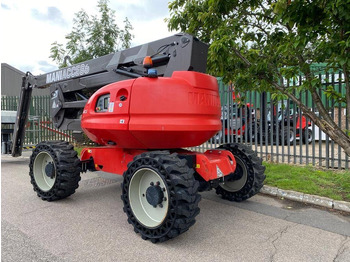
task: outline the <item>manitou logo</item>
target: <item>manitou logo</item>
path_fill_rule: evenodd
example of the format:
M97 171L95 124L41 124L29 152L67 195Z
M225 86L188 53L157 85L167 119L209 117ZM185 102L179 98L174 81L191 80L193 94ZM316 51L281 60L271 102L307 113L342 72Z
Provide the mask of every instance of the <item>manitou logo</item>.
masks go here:
M81 64L74 66L70 67L50 73L47 74L46 81L47 84L63 80L68 79L75 77L84 75L89 73L89 65L85 64Z
M197 92L189 92L189 104L199 105L203 105L210 106L219 107L220 105L220 100L218 96L214 95Z

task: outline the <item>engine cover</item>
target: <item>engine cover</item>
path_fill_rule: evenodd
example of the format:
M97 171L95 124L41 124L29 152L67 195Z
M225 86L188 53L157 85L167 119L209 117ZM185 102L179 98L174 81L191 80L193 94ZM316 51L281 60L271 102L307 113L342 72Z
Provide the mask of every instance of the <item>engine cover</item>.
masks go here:
M200 73L188 71L176 71L169 77L159 77L153 78L145 77L117 82L103 87L91 96L83 111L81 124L83 130L92 141L102 145L116 145L121 148L140 149L165 149L189 147L200 145L209 139L221 129L221 108L217 80L212 76Z

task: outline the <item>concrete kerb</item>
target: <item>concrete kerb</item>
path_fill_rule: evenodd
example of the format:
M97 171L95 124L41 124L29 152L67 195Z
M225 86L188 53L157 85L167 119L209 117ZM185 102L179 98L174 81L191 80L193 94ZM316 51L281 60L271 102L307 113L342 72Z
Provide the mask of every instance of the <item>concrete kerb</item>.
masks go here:
M285 190L270 186L264 185L262 189L261 188L260 193L277 197L279 197L294 201L325 207L327 208L336 210L350 213L350 202L343 201L339 201L324 197L322 197L314 195L306 194L289 190Z

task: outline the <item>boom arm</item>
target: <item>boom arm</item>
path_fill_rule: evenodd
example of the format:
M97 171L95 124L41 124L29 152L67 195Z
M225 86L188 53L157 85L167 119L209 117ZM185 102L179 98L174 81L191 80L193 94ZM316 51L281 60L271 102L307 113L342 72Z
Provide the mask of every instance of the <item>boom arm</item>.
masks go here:
M25 76L22 77L22 83L18 109L17 112L16 119L12 141L12 156L14 157L21 156L22 152L22 148L25 131L25 126L27 121L33 85L35 81L34 76L27 72Z
M13 139L12 156L21 156L25 126L27 119L31 97L32 88L45 88L50 87L51 101L50 115L56 128L64 130L72 130L81 131L80 120L83 109L90 96L100 88L108 84L132 78L142 77L147 75L147 70L143 66L143 60L147 55L152 57L153 64L152 68L156 68L158 76L165 76L170 77L174 71L190 71L205 72L207 56L208 46L189 34L176 34L176 35L107 55L35 77L27 73L23 80Z

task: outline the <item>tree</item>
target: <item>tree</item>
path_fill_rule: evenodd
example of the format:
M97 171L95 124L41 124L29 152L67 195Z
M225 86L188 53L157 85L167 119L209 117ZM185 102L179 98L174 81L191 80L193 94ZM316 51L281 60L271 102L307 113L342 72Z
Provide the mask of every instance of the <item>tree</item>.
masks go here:
M83 10L76 13L73 22L74 25L72 31L66 35L67 42L65 46L57 42L57 41L52 44L50 57L54 61L58 63L60 68L65 67L70 63L74 64L105 55L116 51L121 48L129 48L131 41L134 36L131 33L133 28L127 17L124 21L124 29L121 31L115 21L115 11L108 7L108 0L99 0L97 5L99 13L99 16L90 16Z
M350 0L233 0L229 1L221 0L176 0L169 3L170 17L167 21L170 30L181 30L195 35L210 45L208 56L208 69L211 74L223 77L225 81L233 81L237 89L243 91L251 90L270 91L276 97L287 97L300 107L304 114L308 117L337 143L343 148L346 154L350 156L350 130L342 130L329 115L326 106L322 104L319 92L326 92L329 97L346 104L347 120L350 124L350 86L349 82L350 58ZM346 91L344 96L331 87L325 88L313 70L312 64L322 62L327 63L327 70L334 69L343 71ZM300 98L295 94L294 90L304 92L310 92L320 115L317 115L301 102ZM304 74L305 80L300 87L285 85L283 79L296 79L299 74Z

